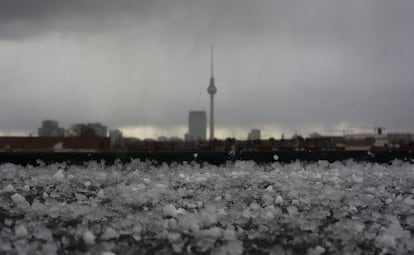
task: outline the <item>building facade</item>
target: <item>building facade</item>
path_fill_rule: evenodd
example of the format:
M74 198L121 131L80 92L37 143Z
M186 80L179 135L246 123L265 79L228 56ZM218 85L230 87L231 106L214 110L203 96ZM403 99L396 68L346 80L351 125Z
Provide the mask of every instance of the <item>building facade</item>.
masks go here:
M42 120L42 125L38 130L38 136L41 137L63 137L64 135L64 130L63 128L59 128L58 122L53 120L44 120L43 122Z

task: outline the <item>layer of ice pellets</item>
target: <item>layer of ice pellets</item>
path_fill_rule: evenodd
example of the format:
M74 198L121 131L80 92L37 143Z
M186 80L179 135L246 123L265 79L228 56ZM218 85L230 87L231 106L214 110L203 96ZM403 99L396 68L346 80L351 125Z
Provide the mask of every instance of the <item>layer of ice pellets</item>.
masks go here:
M132 254L175 254L407 254L414 253L414 164L396 161L388 165L366 163L321 161L313 163L294 162L290 164L280 164L275 154L275 163L260 166L252 162L235 162L220 166L190 162L183 164L156 164L134 160L130 163L107 165L103 162L87 162L83 166L60 163L47 165L39 161L37 167L31 166L24 167L11 164L0 164L0 254L23 254L31 252L35 254Z

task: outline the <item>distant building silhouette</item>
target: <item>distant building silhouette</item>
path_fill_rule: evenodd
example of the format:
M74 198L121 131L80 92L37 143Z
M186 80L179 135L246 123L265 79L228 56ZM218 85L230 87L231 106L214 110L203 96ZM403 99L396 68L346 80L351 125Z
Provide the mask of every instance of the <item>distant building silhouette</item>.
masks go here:
M183 140L184 139L174 136L168 137L164 136L160 136L159 138L158 136L158 141L161 142L182 142ZM187 136L189 135L187 134L186 134Z
M195 141L202 140L202 141L206 140L206 133L207 121L206 112L204 111L192 111L189 113L188 124L188 133L186 136L186 140L189 141Z
M57 121L51 120L44 120L43 122L42 120L42 125L38 130L38 136L41 137L60 137L64 136L64 130L63 128L59 128L58 123Z
M248 140L260 140L261 138L261 131L258 129L252 129L249 133L247 139Z
M70 133L75 136L96 136L107 137L107 127L103 125L100 123L89 123L87 124L76 124L71 127L71 131Z
M159 138L158 136L158 141L161 142L167 142L169 140L168 137L164 136L160 136Z
M112 147L118 147L122 146L123 142L123 135L121 131L117 129L113 130L111 130L109 131L109 135Z
M99 136L106 137L107 135L107 127L103 125L100 123L88 123L88 126L94 129L97 135Z

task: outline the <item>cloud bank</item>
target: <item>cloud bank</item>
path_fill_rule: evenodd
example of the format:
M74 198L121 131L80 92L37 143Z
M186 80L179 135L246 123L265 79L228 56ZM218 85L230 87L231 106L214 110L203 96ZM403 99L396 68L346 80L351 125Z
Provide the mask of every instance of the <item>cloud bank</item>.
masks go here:
M50 0L30 1L17 0L11 1L0 0L0 131L5 132L35 132L41 121L48 118L56 119L64 126L79 122L99 121L111 127L125 128L136 135L130 128L135 127L147 130L151 126L157 136L159 130L174 135L186 126L188 110L208 110L209 47L211 43L215 43L217 96L217 125L223 137L235 133L242 137L245 130L256 127L264 129L269 136L296 132L373 125L383 125L394 131L414 131L414 120L409 116L414 109L411 98L414 93L414 74L411 70L414 65L414 29L412 31L414 2L407 0L387 1L383 0L345 1L314 0L273 1L269 0L250 1L244 0L121 1L95 0L54 1Z

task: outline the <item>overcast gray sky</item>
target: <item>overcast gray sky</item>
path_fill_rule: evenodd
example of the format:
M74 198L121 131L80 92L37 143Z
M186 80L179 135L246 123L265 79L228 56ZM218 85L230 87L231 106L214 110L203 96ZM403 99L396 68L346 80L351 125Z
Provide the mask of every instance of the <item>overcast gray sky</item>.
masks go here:
M155 137L163 135L184 136L189 110L208 110L209 49L212 42L215 46L216 83L218 90L216 97L216 123L219 137L233 136L246 137L248 128L261 128L265 136L279 137L282 132L289 135L297 131L306 135L313 131L377 125L387 126L388 131L414 131L413 105L414 85L414 1L410 0L202 0L76 0L70 1L46 0L0 0L0 134L34 134L43 119L56 119L64 128L79 122L101 122L111 128L121 128L128 136Z

